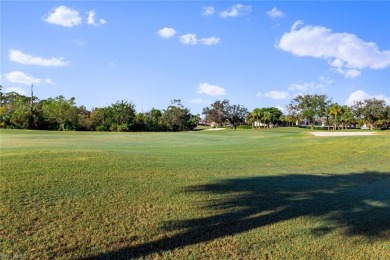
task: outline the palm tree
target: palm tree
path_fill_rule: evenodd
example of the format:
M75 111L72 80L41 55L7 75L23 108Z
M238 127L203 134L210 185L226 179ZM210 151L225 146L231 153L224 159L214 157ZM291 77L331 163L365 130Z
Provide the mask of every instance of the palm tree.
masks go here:
M328 112L329 114L334 116L334 130L337 130L338 126L338 116L342 115L344 112L344 111L343 107L336 103L335 103L328 107Z

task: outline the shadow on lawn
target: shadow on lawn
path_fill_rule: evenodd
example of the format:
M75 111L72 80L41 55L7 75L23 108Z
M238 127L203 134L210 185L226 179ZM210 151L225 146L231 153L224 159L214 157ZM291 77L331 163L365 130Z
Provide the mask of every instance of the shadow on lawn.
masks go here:
M208 208L214 209L219 212L224 212L209 217L188 219L176 222L165 223L166 230L185 230L177 235L126 248L93 256L89 258L120 258L143 257L153 253L159 253L190 245L244 232L257 228L302 216L318 216L326 219L326 225L312 230L313 234L320 236L338 229L344 232L346 236L358 235L380 239L390 239L390 173L367 173L354 173L343 175L313 175L303 174L255 177L224 180L218 183L201 186L195 186L187 188L186 192L194 193L210 193L223 198L210 201Z

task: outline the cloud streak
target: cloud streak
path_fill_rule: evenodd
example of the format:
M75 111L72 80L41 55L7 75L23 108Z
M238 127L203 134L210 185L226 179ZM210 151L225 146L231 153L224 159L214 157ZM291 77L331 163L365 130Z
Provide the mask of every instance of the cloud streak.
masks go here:
M46 79L36 78L30 75L20 71L14 71L4 75L5 79L9 81L9 82L23 84L27 85L34 84L39 84L44 83L51 84L55 84L52 80L48 78Z
M281 100L285 99L289 97L289 93L285 91L277 91L273 90L265 93L258 92L256 95L256 96L261 97L266 97L277 100Z
M56 57L48 58L44 58L24 53L22 51L11 49L9 52L9 59L12 61L26 65L33 65L53 67L64 66L70 65L70 62L65 60L63 57L54 58Z
M189 45L199 45L197 44L206 45L214 45L219 43L220 42L220 38L216 37L200 38L199 40L196 35L197 34L188 33L190 34L186 34L179 37L181 38L179 39L182 44Z

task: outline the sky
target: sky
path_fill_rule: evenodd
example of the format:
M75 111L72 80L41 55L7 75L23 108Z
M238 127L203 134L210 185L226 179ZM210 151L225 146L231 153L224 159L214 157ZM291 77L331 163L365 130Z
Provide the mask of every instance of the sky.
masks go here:
M390 106L390 1L152 1L18 1L2 0L0 4L1 14L1 57L0 78L4 93L13 91L30 96L30 86L34 84L34 94L41 100L62 95L68 99L75 96L77 106L83 105L89 109L106 106L121 100L126 100L134 103L138 112L146 112L152 108L165 109L176 98L194 114L201 114L203 109L215 101L229 99L231 104L242 104L251 111L255 108L272 107L283 109L296 95L309 94L325 94L337 103L351 105L353 101L371 98L384 99Z

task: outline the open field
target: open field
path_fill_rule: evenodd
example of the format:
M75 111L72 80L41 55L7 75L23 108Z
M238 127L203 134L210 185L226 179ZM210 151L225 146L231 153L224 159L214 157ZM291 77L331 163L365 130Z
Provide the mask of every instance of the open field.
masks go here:
M377 134L377 132L369 131L362 132L354 131L318 131L314 132L310 132L315 136L327 136L325 137L331 136L333 137L338 136L368 136Z
M390 246L390 133L385 131L372 136L352 136L319 138L312 135L310 130L290 128L261 130L241 130L203 131L176 133L110 133L88 132L56 132L13 130L1 130L0 179L0 258L29 258L50 259L54 258L81 259L97 258L254 259L302 258L307 259L389 259Z

